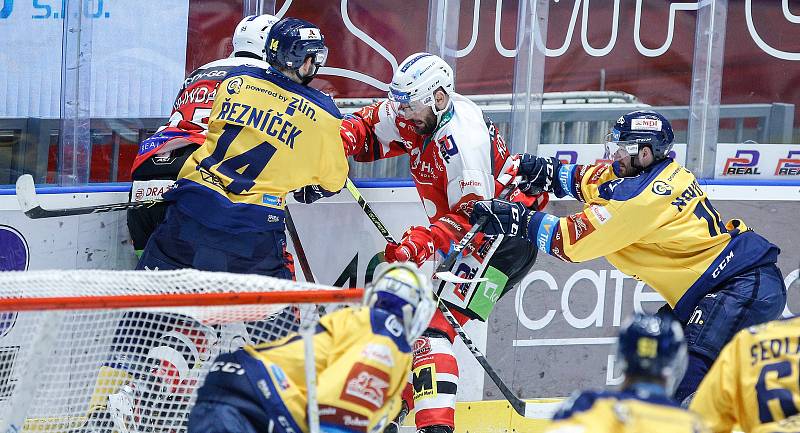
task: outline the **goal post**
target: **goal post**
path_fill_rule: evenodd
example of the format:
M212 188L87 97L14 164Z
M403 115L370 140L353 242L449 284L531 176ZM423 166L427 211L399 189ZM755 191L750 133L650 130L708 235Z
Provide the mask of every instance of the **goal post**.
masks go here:
M194 392L202 383L215 356L245 345L275 340L293 332L299 332L307 342L304 353L313 354L312 333L301 331L315 328L323 304L356 304L361 300L363 289L346 289L261 276L187 270L172 271L113 271L91 270L0 272L0 432L23 431L48 432L186 432L186 422L194 400ZM309 425L316 428L315 401L309 401ZM310 396L313 400L314 377L309 374ZM306 373L314 371L313 360L306 364Z

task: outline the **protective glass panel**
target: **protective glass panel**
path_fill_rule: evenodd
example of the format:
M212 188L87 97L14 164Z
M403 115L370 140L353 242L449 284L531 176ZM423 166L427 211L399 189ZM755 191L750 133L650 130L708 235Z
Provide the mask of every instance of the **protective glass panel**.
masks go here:
M724 70L722 78L721 110L718 145L713 176L721 180L755 180L788 181L797 180L800 175L800 116L800 89L797 84L797 72L800 67L800 46L796 37L800 32L800 5L793 2L746 1L729 3L727 14L727 31L724 48Z
M22 173L36 173L36 181L44 181L46 177L54 175L56 167L55 163L58 147L58 137L61 126L59 120L60 112L62 50L65 11L61 1L25 2L2 1L0 5L0 26L3 30L3 35L0 39L0 118L0 184L12 184Z

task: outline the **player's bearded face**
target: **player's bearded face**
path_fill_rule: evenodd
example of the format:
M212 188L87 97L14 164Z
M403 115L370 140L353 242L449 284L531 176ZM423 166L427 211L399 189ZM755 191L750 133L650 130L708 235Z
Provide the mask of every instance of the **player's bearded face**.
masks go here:
M412 123L415 132L422 135L426 135L432 133L435 129L437 123L437 119L430 107L419 102L410 102L412 103L398 104L397 111L399 116Z
M638 145L635 141L618 141L618 137L612 137L610 133L606 140L604 159L618 163L620 174L624 177L637 175L640 170L634 166L634 159L639 158Z

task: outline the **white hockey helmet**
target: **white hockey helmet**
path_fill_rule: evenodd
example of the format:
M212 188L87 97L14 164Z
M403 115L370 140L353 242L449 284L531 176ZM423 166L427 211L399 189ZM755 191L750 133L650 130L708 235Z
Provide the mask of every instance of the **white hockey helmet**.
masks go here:
M266 40L272 25L278 21L277 17L267 14L260 15L250 15L241 20L234 31L232 43L233 45L233 56L240 52L244 52L254 54L263 60L265 56Z
M437 116L446 110L437 110L435 105L434 92L441 87L448 95L454 91L454 76L452 68L441 57L428 53L414 53L406 58L397 68L390 83L388 96L396 111L402 115L402 109L409 106L413 111L424 106L430 107Z
M409 345L422 335L423 331L427 328L437 308L432 292L432 283L416 266L410 263L401 263L397 262L390 265L376 275L372 283L366 287L364 295L364 304L372 308L378 308L393 314L402 322L405 338Z

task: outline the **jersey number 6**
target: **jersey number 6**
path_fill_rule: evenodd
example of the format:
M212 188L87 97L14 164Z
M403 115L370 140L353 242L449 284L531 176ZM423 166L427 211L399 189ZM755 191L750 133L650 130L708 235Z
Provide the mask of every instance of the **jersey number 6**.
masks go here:
M774 388L768 389L766 385L766 377L768 373L773 372L776 374L776 379L780 379L792 376L792 364L787 360L766 365L762 368L755 388L758 402L759 414L759 418L762 424L765 423L775 422L768 404L770 400L778 399L784 418L798 414L798 409L793 400L793 392L788 389L782 388ZM796 385L794 390L797 391ZM793 382L796 384L797 380Z

